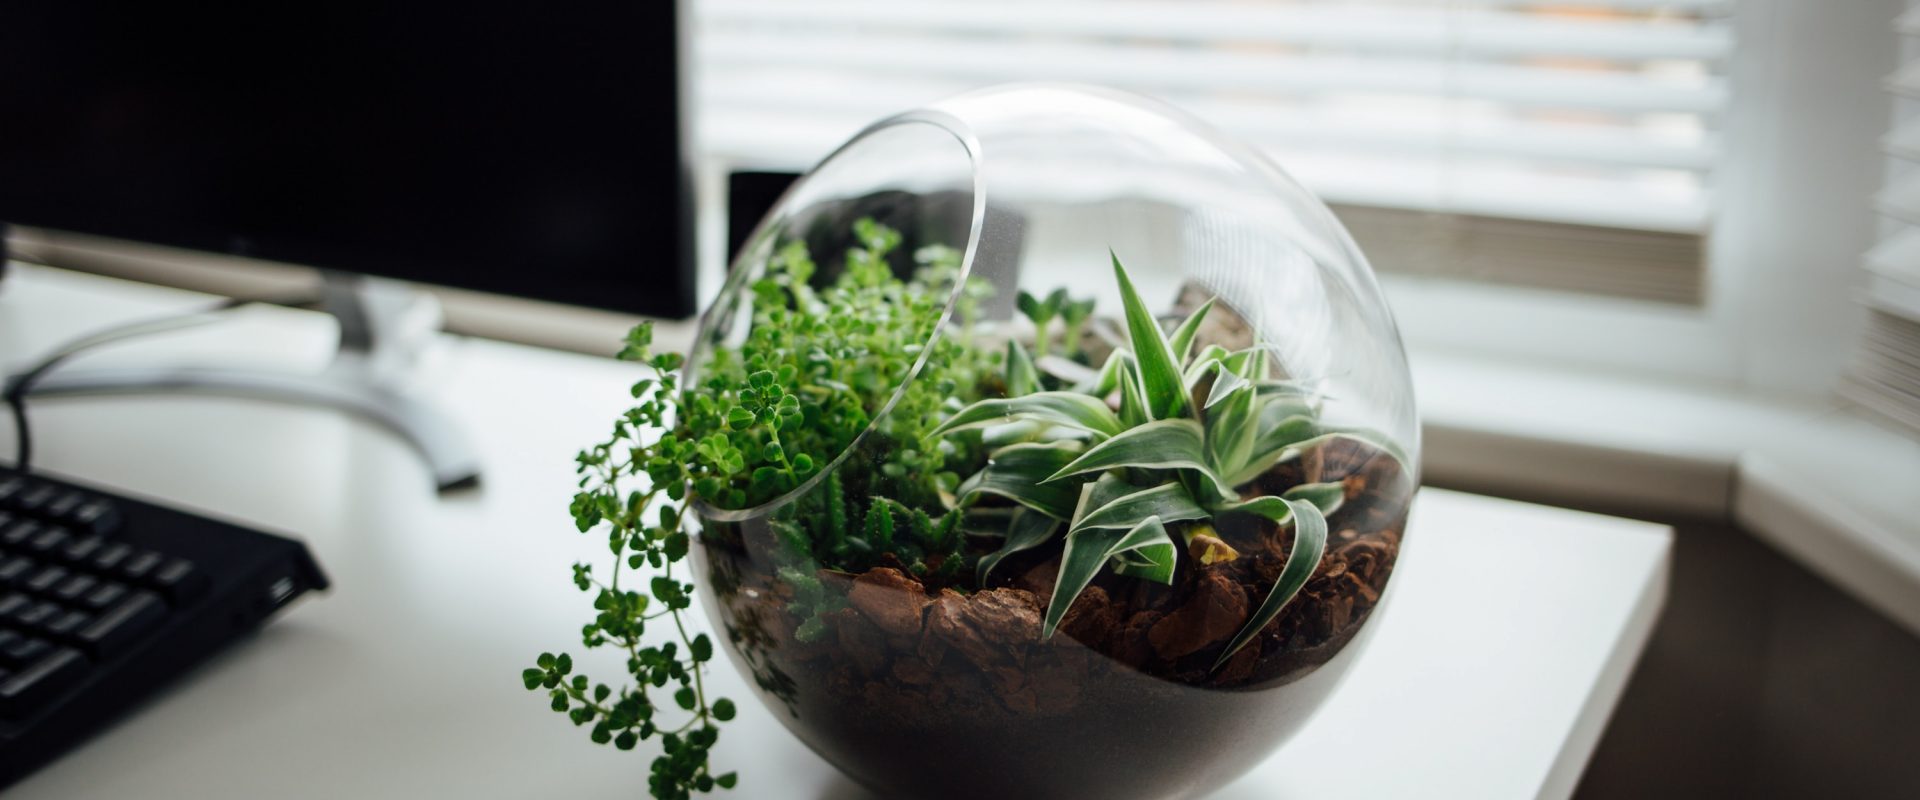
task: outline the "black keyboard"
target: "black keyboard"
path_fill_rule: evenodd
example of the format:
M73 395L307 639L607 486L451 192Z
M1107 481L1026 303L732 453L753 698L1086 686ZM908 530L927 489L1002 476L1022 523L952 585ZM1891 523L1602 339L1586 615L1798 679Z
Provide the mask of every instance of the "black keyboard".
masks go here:
M272 613L308 590L325 588L328 581L304 546L292 540L37 475L23 476L0 467L0 790L87 738L233 640L258 628Z

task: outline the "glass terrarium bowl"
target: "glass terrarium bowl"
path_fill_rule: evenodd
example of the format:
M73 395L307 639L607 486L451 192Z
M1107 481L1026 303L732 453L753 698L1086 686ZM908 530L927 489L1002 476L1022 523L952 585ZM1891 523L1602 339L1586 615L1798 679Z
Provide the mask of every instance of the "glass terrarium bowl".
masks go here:
M839 426L847 446L795 473L794 488L764 502L695 503L703 603L757 693L800 739L859 782L886 797L1160 797L1197 795L1238 777L1300 728L1356 659L1395 564L1417 479L1418 429L1405 352L1369 265L1327 207L1263 156L1167 106L1106 90L1022 84L963 95L871 125L800 180L758 227L702 323L685 386L718 372L760 371L740 349L762 336L802 337L838 325L835 352L816 351L797 369L823 377L791 401L796 426ZM1131 278L1133 318L1116 264Z

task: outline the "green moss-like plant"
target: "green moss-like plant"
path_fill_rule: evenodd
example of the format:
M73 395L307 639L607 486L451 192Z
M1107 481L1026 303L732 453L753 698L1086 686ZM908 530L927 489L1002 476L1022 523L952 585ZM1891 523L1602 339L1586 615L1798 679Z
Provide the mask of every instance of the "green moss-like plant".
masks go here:
M577 673L570 653L542 653L522 675L526 689L545 692L553 709L590 731L590 740L628 750L657 736L664 752L653 761L648 789L663 800L735 785L735 774L711 774L708 756L735 707L729 699L708 697L702 673L715 648L707 635L690 635L684 618L695 587L675 575L690 546L688 524L695 502L727 510L754 507L785 495L815 475L867 428L925 350L959 278L958 254L946 247L921 248L911 280L896 278L892 261L901 236L864 218L853 225L857 242L835 280L822 288L812 285L817 266L801 241L786 243L751 287L755 309L744 344L716 349L695 386L678 385L679 354L653 352L650 323L632 330L618 357L648 365L657 373L632 385L635 405L615 421L609 438L576 456L580 482L570 510L579 532L602 532L615 561L607 568L574 564L572 583L592 596L596 616L580 630L583 647L620 650L631 683L617 688ZM958 515L942 511L961 470L978 468L978 448L941 446L929 435L948 398L973 399L999 357L975 351L962 336L934 344L918 380L906 383L895 409L875 433L883 461L851 461L830 477L829 490L806 495L807 514L783 514L776 524L787 544L782 578L795 587L803 639L822 630L818 614L842 601L822 589L813 573L821 561L841 568L863 565L885 553L954 571L961 565ZM985 292L978 283L962 287L959 314L968 320ZM646 642L650 622L669 624L674 636L660 645ZM672 707L685 717L669 724L659 712ZM653 573L636 588L642 569Z

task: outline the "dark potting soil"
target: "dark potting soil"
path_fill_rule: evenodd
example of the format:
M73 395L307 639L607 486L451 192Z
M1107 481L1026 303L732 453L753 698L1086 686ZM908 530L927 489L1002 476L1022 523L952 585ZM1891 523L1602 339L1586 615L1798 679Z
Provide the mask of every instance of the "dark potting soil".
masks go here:
M1058 565L1057 547L1017 555L1002 563L992 584L972 593L931 588L904 570L886 565L858 574L821 571L827 590L844 594L848 607L826 616L827 634L807 643L792 636L799 620L785 609L793 594L763 559L773 545L765 532L746 522L737 536L703 537L709 602L742 667L792 730L844 771L888 797L1152 797L1186 795L1221 785L1263 758L1310 715L1352 658L1333 664L1378 604L1396 559L1413 485L1393 459L1357 441L1337 440L1260 478L1257 490L1274 495L1303 482L1342 481L1346 501L1329 519L1328 549L1313 576L1283 612L1219 669L1213 667L1224 647L1264 599L1292 546L1292 533L1253 516L1218 520L1215 530L1240 556L1202 567L1184 554L1173 587L1103 574L1075 601L1052 640L1039 639L1041 620Z

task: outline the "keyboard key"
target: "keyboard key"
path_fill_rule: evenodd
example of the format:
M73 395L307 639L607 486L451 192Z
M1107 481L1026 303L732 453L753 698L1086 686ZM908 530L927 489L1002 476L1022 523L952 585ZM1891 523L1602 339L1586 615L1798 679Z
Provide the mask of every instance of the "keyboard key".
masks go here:
M98 497L80 504L67 518L68 523L84 532L101 535L109 535L118 530L122 523L120 513L113 503Z
M91 655L102 659L111 657L137 641L158 625L166 615L165 606L156 594L142 591L134 593L131 597L101 614L79 632L77 640Z
M9 624L15 615L32 604L32 600L25 594L14 592L0 598L0 625Z
M83 503L87 500L87 496L76 490L68 489L60 492L47 502L42 511L43 516L57 520L63 520L72 514Z
M30 666L24 667L0 682L0 714L9 717L20 717L33 710L68 686L86 670L86 661L78 651L63 647Z
M66 605L79 605L84 597L94 589L99 584L99 580L92 575L76 574L70 576L53 590L52 594L55 599Z
M24 641L27 637L16 631L9 629L0 629L0 664L6 663L2 655L16 644Z
M35 554L50 554L63 547L72 539L71 535L63 528L51 526L43 526L43 531L25 544L25 549Z
M117 603L129 593L129 588L122 584L104 581L91 592L84 597L81 604L87 608L98 611L110 607ZM0 599L0 605L4 605L4 599ZM0 619L4 619L4 615L0 614Z
M62 490L51 484L34 482L30 484L14 498L12 505L15 510L28 514L37 515L41 513L45 506Z
M27 542L39 535L44 528L38 521L24 519L18 519L10 526L0 531L0 547L15 548L23 547Z
M0 645L0 663L11 667L18 668L32 664L40 659L53 649L52 644L43 639L10 632L13 635Z
M100 536L91 534L69 541L58 555L67 562L76 564L85 562L99 552L106 543L105 539Z
M13 618L13 622L21 627L38 631L60 614L62 610L58 605L47 601L40 601L17 612Z
M0 587L16 587L25 582L36 566L35 562L23 556L12 556L0 561Z
M69 641L77 638L79 631L92 619L89 615L82 611L69 610L57 616L42 629L49 637L63 641Z
M51 593L57 585L66 579L71 573L64 567L53 565L47 565L26 580L24 588L31 593L43 595Z
M191 602L196 599L208 588L209 579L188 560L174 557L154 572L149 583L164 594L170 602L176 606Z
M150 550L138 552L121 565L119 572L126 579L131 582L145 582L148 578L161 564L163 559L160 554Z
M94 556L91 567L93 571L104 572L115 572L120 565L134 550L128 545L121 542L116 542L103 549Z

